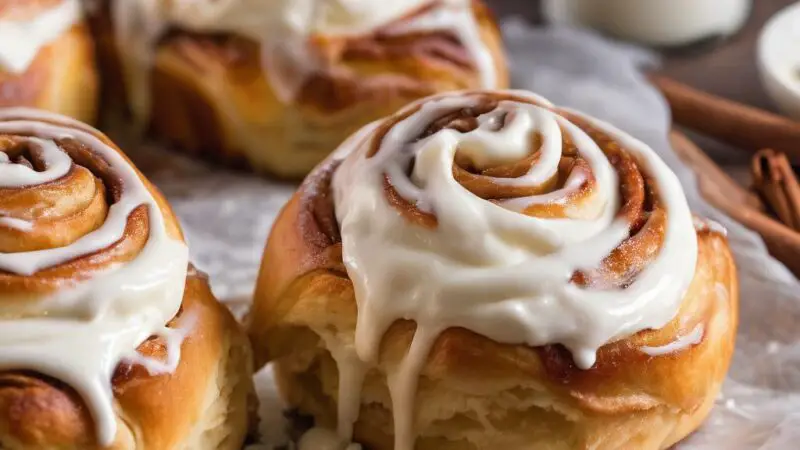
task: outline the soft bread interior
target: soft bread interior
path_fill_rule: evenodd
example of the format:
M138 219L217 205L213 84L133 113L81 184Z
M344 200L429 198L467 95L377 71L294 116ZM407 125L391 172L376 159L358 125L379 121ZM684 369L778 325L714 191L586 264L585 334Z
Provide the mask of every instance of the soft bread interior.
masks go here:
M490 380L480 385L461 385L423 376L420 380L416 407L418 436L416 450L484 450L501 448L514 449L534 448L543 450L667 448L681 438L687 429L705 418L713 404L714 396L708 397L701 406L689 416L665 404L637 413L637 421L626 415L612 415L605 417L583 411L573 399L563 396L532 380L522 384L494 383ZM289 403L314 416L317 425L335 429L338 374L335 362L324 344L324 340L308 329L298 330L297 342L308 344L292 355L277 362L275 366L276 379L281 392ZM363 388L360 418L356 425L355 439L371 449L391 449L393 444L391 401L383 370L377 367L368 374Z

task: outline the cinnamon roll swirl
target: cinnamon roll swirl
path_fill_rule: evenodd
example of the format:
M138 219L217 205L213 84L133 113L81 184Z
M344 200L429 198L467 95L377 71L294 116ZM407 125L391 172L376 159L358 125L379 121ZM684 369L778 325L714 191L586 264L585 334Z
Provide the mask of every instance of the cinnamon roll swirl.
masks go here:
M94 122L98 99L98 80L93 41L88 27L85 22L81 0L0 0L0 107L18 106L35 107L70 116L85 122Z
M301 177L360 126L391 113L414 99L454 89L506 87L508 82L499 31L487 8L478 0L410 0L383 2L356 0L265 0L185 1L105 0L96 22L107 73L117 73L113 95L125 91L132 113L158 136L190 152L285 177Z
M227 310L213 298L205 278L189 266L188 253L178 222L160 193L144 178L117 147L98 131L63 116L29 109L13 108L0 110L0 390L0 449L240 449L249 425L251 394L251 353L245 336Z
M708 414L730 363L737 322L738 287L735 267L724 233L692 216L678 179L650 147L608 124L574 111L562 109L531 93L510 91L478 91L442 95L422 100L360 130L312 174L279 216L268 242L248 326L259 362L274 361L281 391L289 403L314 416L318 426L336 430L342 442L353 440L373 449L666 449L695 430Z

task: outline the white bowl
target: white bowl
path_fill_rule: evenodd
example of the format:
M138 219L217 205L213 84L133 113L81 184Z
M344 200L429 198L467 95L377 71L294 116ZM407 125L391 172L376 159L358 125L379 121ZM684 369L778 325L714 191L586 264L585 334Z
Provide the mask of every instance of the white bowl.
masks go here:
M782 10L768 21L761 33L757 49L757 62L762 83L766 91L778 108L791 117L800 120L800 1Z

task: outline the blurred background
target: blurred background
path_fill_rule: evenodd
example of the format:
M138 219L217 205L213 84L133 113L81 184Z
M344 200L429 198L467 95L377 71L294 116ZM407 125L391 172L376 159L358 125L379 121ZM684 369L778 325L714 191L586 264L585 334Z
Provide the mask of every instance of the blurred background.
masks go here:
M791 0L613 0L602 2L590 0L486 0L501 20L516 16L524 17L526 21L536 24L547 24L555 21L552 16L554 7L562 14L569 9L598 17L619 17L618 13L610 14L609 4L630 10L631 5L658 5L662 9L682 10L684 14L673 17L679 26L686 26L687 9L697 8L698 14L706 4L706 13L712 6L721 14L730 16L716 19L728 20L726 33L709 35L685 45L648 46L655 49L663 58L658 72L700 89L741 103L776 112L776 107L765 91L760 80L756 60L756 45L762 29L769 19L782 9L796 2ZM698 136L692 136L728 173L744 184L749 178L747 163L749 154ZM608 30L627 31L620 23L593 23L597 29L605 34L614 35ZM652 8L650 16L659 16L664 20L663 26L670 26L669 15L662 12L652 15ZM641 43L629 37L636 34L634 30L628 34L628 40ZM601 11L595 10L601 2L605 9ZM595 11L581 11L593 7Z
M776 110L761 87L755 62L755 51L757 39L762 28L769 18L783 8L796 2L792 0L753 0L751 11L740 30L733 35L716 42L704 42L693 48L666 51L662 71L666 74L703 90L755 106L771 110ZM546 0L487 0L494 11L502 18L519 15L534 23L541 24L546 22L543 7ZM691 0L696 3L701 3L705 0ZM566 3L572 0L554 0ZM679 3L674 0L664 0L668 2Z

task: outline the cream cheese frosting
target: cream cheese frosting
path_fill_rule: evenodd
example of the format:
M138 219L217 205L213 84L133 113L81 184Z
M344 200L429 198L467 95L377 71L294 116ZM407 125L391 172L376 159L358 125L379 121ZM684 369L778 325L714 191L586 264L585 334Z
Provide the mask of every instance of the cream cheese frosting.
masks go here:
M418 325L411 346L399 367L389 372L388 381L394 413L395 450L410 450L414 448L413 407L419 374L438 335L448 328L462 327L502 343L536 346L559 343L570 349L577 365L585 370L594 365L598 348L646 329L660 329L675 317L694 274L697 255L697 239L692 216L677 177L650 147L608 124L574 112L595 127L617 140L653 182L667 213L663 243L657 257L624 289L595 289L578 286L571 281L572 273L597 269L605 258L630 235L629 224L617 218L621 200L618 176L605 154L584 131L551 109L548 100L523 92L513 93L537 104L503 99L494 111L479 115L477 129L464 133L446 128L418 141L409 141L420 135L436 120L450 112L478 106L483 93L448 94L414 104L397 115L411 114L394 125L377 144L373 134L362 134L344 144L337 156L348 154L332 179L335 209L341 232L344 263L354 286L358 312L354 346L349 355L333 355L340 369L339 434L349 437L360 403L359 381L369 366L376 364L383 335L397 319L413 320ZM547 194L508 201L487 201L471 193L453 178L455 152L466 152L479 169L522 159L533 150L529 147L535 132L542 136L540 158L527 174L517 178L496 178L492 182L514 186L538 186L557 172L565 133L589 165L596 181L595 193L580 211L567 211L567 218L532 217L520 213L521 205L547 201ZM438 224L433 230L409 222L385 199L385 176L402 199L435 216ZM374 155L366 156L374 144L379 146Z
M320 62L309 42L311 36L320 34L344 36L365 34L408 15L409 20L392 29L392 33L401 35L420 31L445 30L452 32L471 54L485 88L496 88L497 76L491 54L482 41L470 0L408 0L385 2L364 0L113 0L112 13L131 97L132 109L139 118L147 118L150 103L148 74L152 66L155 46L158 40L168 28L173 26L196 32L220 32L241 35L260 43L265 72L274 91L281 101L290 102L308 76L320 69ZM411 14L420 10L423 14Z
M36 57L40 50L61 36L82 19L83 15L80 0L63 0L60 4L24 20L0 18L0 68L13 73L24 73Z
M290 30L306 35L318 33L323 34L345 35L365 33L430 4L432 0L404 0L388 2L377 2L370 0L174 0L170 2L159 2L166 13L170 22L195 31L224 31L235 32L254 38L262 37L264 30L276 26L284 30Z
M82 281L60 287L54 292L27 300L24 316L3 318L0 328L0 369L28 369L57 378L74 388L85 401L95 422L99 442L106 447L114 441L117 425L111 379L118 364L124 360L142 364L153 373L171 372L178 364L185 327L191 326L191 315L184 319L177 330L168 330L165 325L178 313L182 301L188 262L188 250L184 243L169 236L162 211L140 176L122 155L99 139L88 126L62 116L21 108L0 110L0 133L15 136L41 151L47 169L40 173L22 164L0 163L0 187L9 188L35 186L59 180L70 168L73 162L54 142L60 139L75 139L107 162L122 184L121 198L111 206L103 225L73 243L63 247L18 253L0 253L0 270L20 275L29 275L105 249L123 237L129 216L137 207L146 206L150 220L148 241L136 258L127 263L115 265ZM164 335L167 345L167 361L161 364L138 355L135 348L152 335Z
M685 349L698 344L702 341L704 333L704 328L703 324L699 324L694 327L691 332L684 336L681 336L671 343L661 346L645 346L640 348L640 351L650 356L660 356L678 352Z

